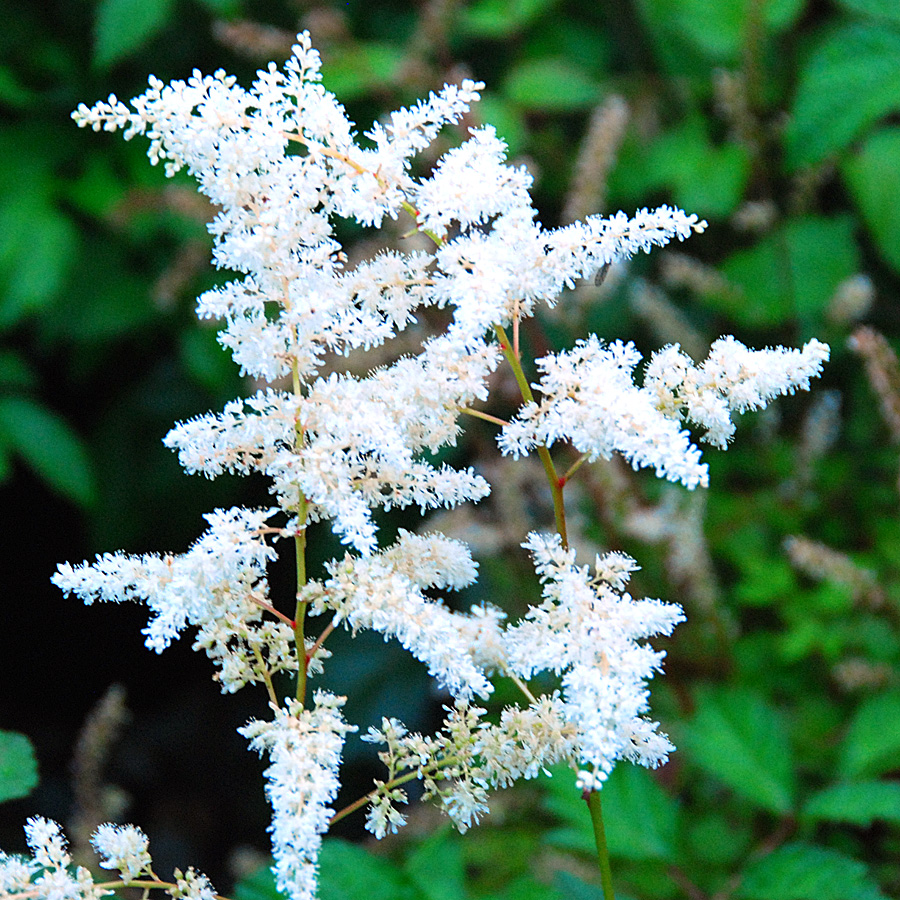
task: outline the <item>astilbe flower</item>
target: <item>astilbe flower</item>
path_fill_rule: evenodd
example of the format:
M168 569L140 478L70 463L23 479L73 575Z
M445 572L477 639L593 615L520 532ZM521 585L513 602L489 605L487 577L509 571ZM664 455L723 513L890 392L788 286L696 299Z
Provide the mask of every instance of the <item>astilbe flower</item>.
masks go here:
M273 809L272 840L278 884L293 900L315 896L318 850L330 820L344 738L352 728L339 714L343 698L317 691L312 709L303 708L305 677L316 673L327 653L319 642L300 636L306 611L396 639L421 661L451 697L444 726L434 737L409 733L398 720L387 719L364 739L382 745L389 778L372 792L368 826L379 837L402 825L405 793L391 780L411 771L463 831L487 811L488 793L563 760L581 768L580 787L596 790L619 758L654 766L673 748L647 717L647 680L660 668L662 655L643 642L671 630L683 616L680 607L623 593L634 562L618 553L599 557L592 575L558 536L532 534L528 539L544 597L521 621L508 624L494 605L454 613L434 592L460 589L474 582L478 569L467 547L440 535L401 533L393 545L382 546L372 510L417 506L423 511L481 500L491 488L479 472L433 463L431 454L458 441L460 413L489 398L489 378L512 349L496 336L604 265L703 230L706 223L668 206L544 229L531 202L529 172L506 162L506 146L491 126L474 128L423 177L413 175L412 160L476 101L482 85L465 79L371 126L361 147L342 106L320 83L320 58L303 33L283 69L270 64L247 91L222 71L165 84L155 77L129 107L114 96L72 114L80 126L148 137L150 162L188 171L219 211L210 226L215 264L240 276L199 298L199 316L221 320L219 338L245 375L263 384L255 395L174 427L165 440L188 471L205 475L262 473L271 483L273 509L218 511L208 517L210 529L186 554L166 556L107 554L84 566L60 566L54 583L87 602L143 600L151 611L146 644L159 652L189 626L218 667L223 691L264 681L275 713L240 730L253 748L268 754L267 793ZM707 471L681 420L699 423L718 446L731 437L730 411L756 408L775 395L807 386L828 354L824 345L811 341L803 351L751 351L725 338L698 368L674 346L651 357L641 386L633 382L639 356L631 345L590 338L540 361L539 397L524 404L498 436L501 452L517 455L566 439L590 459L616 454L690 487L706 484ZM317 579L300 578L295 619L278 610L265 578L276 540L294 539L301 557L307 523L327 520L349 550ZM340 217L371 227L405 215L434 243L433 251L386 249L350 269L333 227ZM335 371L335 358L387 344L429 307L451 310L446 332L423 339L420 348L362 376ZM96 847L127 878L147 865L140 833L103 826ZM514 678L530 698L493 721L472 700L489 696L494 672ZM16 894L46 863L1 860L3 891ZM174 891L196 898L212 896L207 880L191 871L177 875ZM279 702L270 676L277 671L298 672L299 699ZM38 839L32 839L55 878L66 879L53 833ZM545 669L559 676L559 689L533 698L524 682ZM58 896L91 896L89 887L66 881Z
M314 708L305 710L297 700L289 701L286 707L278 708L272 721L252 721L238 731L250 740L250 748L268 753L271 762L265 773L268 782L266 792L273 810L272 832L277 886L294 900L306 900L315 896L318 852L322 834L327 830L332 810L329 805L337 795L339 786L338 771L345 734L356 729L344 721L340 714L344 699L319 690L314 697Z

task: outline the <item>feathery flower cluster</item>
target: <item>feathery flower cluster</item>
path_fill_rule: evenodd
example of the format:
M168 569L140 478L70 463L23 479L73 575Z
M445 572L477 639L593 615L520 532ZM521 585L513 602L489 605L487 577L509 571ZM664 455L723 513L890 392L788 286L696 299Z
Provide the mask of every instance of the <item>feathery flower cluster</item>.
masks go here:
M273 810L273 819L270 827L276 864L274 868L279 888L295 900L315 897L318 851L333 811L329 805L336 797L339 787L338 769L346 733L356 729L344 721L340 713L344 699L319 690L314 696L314 709L304 710L298 700L292 700L284 707L276 709L274 719L269 722L253 720L238 731L250 741L249 748L268 753L271 763L264 773L268 781L266 792Z
M42 817L33 817L26 822L25 831L31 857L13 856L0 852L0 897L45 898L49 900L98 900L113 893L114 889L127 886L140 878L143 886L151 884L162 889L175 900L215 900L216 895L207 877L190 868L185 873L175 870L175 884L162 882L152 873L148 839L141 830L133 826L121 826L107 823L99 826L91 837L91 843L99 856L101 868L118 870L120 880L96 884L90 871L81 865L74 868L65 837L58 823Z
M643 717L648 707L649 691L645 682L660 670L664 654L640 643L657 634L668 635L684 616L680 606L650 599L636 600L622 590L637 564L624 554L612 553L596 557L593 577L588 568L575 566L575 550L563 547L559 535L531 534L524 546L531 551L537 573L543 584L544 603L532 608L521 622L508 628L505 637L509 670L526 679L542 669L561 674L563 690L562 717L577 728L577 755L582 767L581 784L584 789L597 789L620 758L653 768L665 761L673 747L666 736L654 732L658 724Z
M435 452L458 441L460 413L489 398L490 377L505 356L516 366L515 350L498 337L600 267L704 230L706 223L668 206L544 229L530 200L531 175L506 161L506 147L491 126L474 128L424 176L413 175L412 159L466 113L483 85L464 80L372 126L362 147L341 105L320 85L320 58L303 33L283 69L270 64L247 91L223 72L165 84L155 77L129 107L114 97L73 113L78 125L148 137L151 163L163 162L169 174L185 168L220 211L210 226L215 264L241 276L199 298L199 315L221 321L220 339L244 374L264 384L254 396L174 427L165 440L188 471L206 475L260 472L271 483L273 509L218 511L208 516L209 530L187 553L176 556L108 554L82 566L61 565L54 583L85 601L145 600L151 612L146 644L159 652L188 627L218 668L223 691L262 681L272 699L273 720L251 722L240 732L271 761L266 773L277 884L293 900L315 895L318 852L338 788L338 767L348 725L339 714L343 699L320 691L304 709L306 677L320 670L331 626L375 630L407 647L452 697L443 729L433 738L410 733L390 718L364 739L381 744L390 777L372 792L368 826L379 837L402 825L400 777L414 773L462 831L486 813L488 793L562 759L580 768L579 786L594 791L620 758L655 767L673 748L647 717L647 681L660 667L662 654L643 644L683 619L680 607L623 593L635 562L617 553L598 558L592 575L558 536L530 535L527 543L543 586L543 601L514 624L492 605L454 613L433 592L464 588L476 579L477 567L466 545L442 536L402 533L390 547L380 542L374 509L451 507L486 497L491 487L480 473L433 462ZM683 417L706 428L708 440L723 446L734 430L729 415L808 384L827 356L827 347L813 341L802 350L751 351L727 337L698 368L676 346L661 350L648 363L641 387L633 382L639 356L631 345L590 338L540 361L539 399L525 404L499 434L500 450L517 456L565 439L589 459L617 454L690 487L706 484L707 470L681 424ZM289 616L269 594L265 566L276 554L270 540L294 539L301 561L307 524L327 520L349 550L317 580L301 577ZM375 227L406 215L434 245L433 251L386 249L351 268L333 230L339 218ZM341 373L334 361L354 350L385 346L430 307L450 310L445 333L423 338L420 348L362 376ZM127 879L149 867L140 832L103 826L94 846ZM2 864L9 894L42 866L56 878L69 877L53 835L35 840L47 862ZM490 720L472 699L489 697L495 672L520 682L529 701ZM300 698L279 702L271 677L278 671L297 671ZM557 673L559 689L534 698L525 682L540 670ZM176 887L192 898L212 894L203 877L189 872ZM316 642L303 635L306 614L332 617ZM94 900L90 881L48 895Z

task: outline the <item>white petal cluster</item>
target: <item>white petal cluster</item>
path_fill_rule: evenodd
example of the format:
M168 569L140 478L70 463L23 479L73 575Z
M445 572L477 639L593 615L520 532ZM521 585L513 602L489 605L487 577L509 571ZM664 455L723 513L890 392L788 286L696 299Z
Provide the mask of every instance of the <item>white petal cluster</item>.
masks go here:
M575 566L575 551L563 547L558 535L531 534L524 546L531 551L543 588L543 603L531 608L523 620L507 629L504 636L509 670L526 679L545 669L562 676L561 716L577 730L577 755L580 763L600 784L621 757L653 768L665 759L672 746L642 714L647 711L649 692L646 682L660 667L664 654L642 643L648 636L669 634L684 617L680 606L647 599L637 600L620 591L634 565L620 553L600 558L592 576L587 566Z
M104 602L144 601L153 615L144 631L147 647L161 653L189 625L199 629L194 647L203 649L222 667L218 675L223 691L234 691L249 681L260 681L254 647L266 653L270 671L297 669L292 630L281 622L261 621L268 594L265 566L276 554L260 533L273 510L252 510L236 508L206 515L210 528L185 554L164 556L153 554L134 556L120 553L99 555L95 562L74 566L61 564L52 581L67 594L73 594L89 604L97 600Z
M808 389L811 378L818 376L829 357L829 346L813 338L800 350L781 347L758 350L750 349L730 335L713 342L707 359L697 367L676 345L667 347L651 356L644 375L644 389L652 394L657 407L668 414L680 415L706 429L704 440L724 449L735 431L730 414L764 407L774 397Z
M13 856L0 852L0 896L35 898L39 900L96 900L113 892L96 886L88 869L82 866L73 867L66 840L58 823L42 817L29 818L25 827L26 842L31 853L30 857Z
M395 638L418 659L427 665L430 673L455 696L488 695L493 688L472 652L475 630L469 627L468 618L427 597L424 591L431 588L456 590L475 582L477 567L465 544L438 534L418 535L401 530L397 542L386 550L364 557L345 556L326 565L330 577L322 582L310 582L301 593L315 613L334 612L337 620L354 631L370 629Z
M633 345L617 341L606 347L593 335L571 350L548 356L537 362L542 374L539 386L542 401L524 405L519 413L501 432L499 443L503 453L518 456L539 445L549 446L565 438L591 459L608 458L615 452L621 453L636 468L650 465L661 476L691 488L708 483L708 468L700 459L700 453L676 419L658 410L653 392L633 384L633 371L641 357Z
M125 881L132 880L151 866L148 837L138 828L130 825L122 826L107 823L99 826L91 838L91 843L101 859L100 866L109 869L117 869Z
M642 387L634 383L634 370L642 358L633 345L616 341L606 346L593 335L570 350L539 359L541 401L526 404L499 435L501 451L518 457L537 446L568 440L591 460L620 453L636 468L651 466L658 475L692 488L708 483L708 468L681 423L685 419L705 428L704 440L724 449L734 430L731 413L760 408L777 396L808 388L810 379L818 375L829 354L828 345L813 339L800 350L782 348L751 350L732 337L721 338L712 345L708 358L698 366L674 344L655 353L646 365Z
M423 783L425 799L436 799L460 832L464 832L488 812L488 797L491 790L507 787L520 779L531 779L556 762L574 758L578 731L567 719L559 695L554 694L537 698L528 708L506 707L497 723L487 720L485 709L460 701L448 708L444 726L434 738L410 732L397 720L384 718L380 729L371 728L362 740L387 747L379 754L392 779L401 771L413 771ZM378 790L370 805L366 828L379 838L396 830L406 820L394 804L407 802L403 790L385 788L383 782L376 782Z
M316 889L319 848L333 811L330 807L339 789L338 770L346 734L356 729L344 721L339 710L346 699L321 691L315 693L313 709L304 709L296 699L276 710L273 721L253 720L238 731L250 741L250 748L269 755L270 764L264 773L267 780L266 793L273 810L273 819L270 828L278 889L294 900L314 900Z
M99 900L114 893L110 888L120 888L139 878L145 878L177 900L213 900L217 896L207 877L192 869L183 874L175 869L175 885L159 881L152 871L148 840L139 828L108 823L100 825L89 839L100 857L100 867L118 870L120 881L95 881L90 871L82 866L75 867L67 848L67 841L58 823L43 817L33 817L28 820L25 827L26 840L32 856L13 856L0 852L0 897L19 897L23 900Z
M544 229L531 202L529 172L507 163L507 148L491 126L476 128L422 176L412 163L446 125L460 122L484 86L466 79L372 125L361 145L342 105L320 84L320 58L304 32L283 68L270 64L247 91L222 71L165 84L157 78L128 106L114 97L73 113L78 125L149 138L149 158L172 174L186 168L218 210L211 225L214 263L237 276L199 298L199 315L222 323L218 339L260 389L252 396L175 426L165 439L186 470L212 478L224 473L262 474L271 486L273 509L215 511L205 536L180 556L106 554L89 564L60 566L53 582L87 602L141 600L150 608L146 645L159 652L189 626L198 629L194 646L211 656L224 691L263 680L274 699L273 673L306 667L313 674L328 651L308 640L298 656L293 622L269 601L265 566L276 556L264 535L299 536L309 522L327 521L350 550L326 566L326 577L298 586L299 608L400 641L453 697L443 729L434 738L411 733L391 718L365 738L382 744L390 779L413 770L462 831L486 813L488 793L562 759L580 764L582 789L598 789L618 758L656 766L672 747L647 718L647 683L663 657L642 641L669 632L682 617L681 608L623 593L635 563L620 553L598 557L593 575L556 539L532 534L527 543L543 585L543 601L512 626L491 604L456 613L431 592L466 588L478 572L467 546L439 534L401 533L390 547L379 539L375 510L448 508L486 497L491 487L479 472L434 461L436 453L457 443L461 413L486 400L503 353L493 327L521 320L606 264L703 231L707 223L668 206ZM540 361L540 399L521 408L499 435L502 452L516 456L566 439L591 459L616 454L691 488L707 484L707 469L681 422L697 422L722 447L734 431L730 415L807 385L827 357L827 347L813 340L801 350L752 351L730 338L719 340L699 367L673 346L652 356L640 387L633 380L640 357L633 345L590 338ZM268 754L267 793L273 809L272 838L278 887L294 900L314 897L318 852L338 788L338 765L348 726L339 713L344 699L319 691L310 710L293 700L242 729L252 748ZM95 900L89 876L70 876L63 837L51 822L31 820L32 862L0 856L0 890L47 881L47 897ZM434 244L432 251L381 249L352 265L337 238L339 219L370 227L407 215ZM521 682L546 669L557 674L562 690L532 699L526 708L509 707L493 722L471 700L491 694L494 672ZM131 879L148 868L146 838L132 827L102 826L93 839L104 865ZM380 837L402 825L403 788L383 781L371 805L368 827ZM202 874L177 872L175 893L196 900L212 900L213 890ZM342 370L342 355L378 347L382 364L358 375ZM448 324L436 337L419 323L425 316Z

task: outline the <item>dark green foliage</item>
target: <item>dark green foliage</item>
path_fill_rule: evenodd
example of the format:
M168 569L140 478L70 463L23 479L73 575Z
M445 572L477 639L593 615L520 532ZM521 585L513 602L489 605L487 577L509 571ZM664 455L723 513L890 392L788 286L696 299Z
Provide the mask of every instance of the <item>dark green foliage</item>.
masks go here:
M147 163L144 143L77 131L68 116L78 102L143 91L148 72L167 79L222 67L249 83L257 67L286 56L296 28L309 26L325 61L325 84L347 104L362 133L373 118L467 72L488 83L473 120L494 123L515 158L533 169L541 220L549 227L562 221L591 112L615 94L625 99L631 116L596 200L606 212L669 202L708 218L708 233L670 250L690 256L688 275L670 252L635 259L626 281L579 288L557 311L523 327L523 345L572 344L587 328L650 351L668 341L700 349L726 332L755 347L825 338L834 355L815 391L744 416L729 452L706 449L712 486L698 498L611 462L581 469L583 531L598 545L629 551L641 564L632 593L681 602L689 620L666 642L666 671L651 688L653 712L679 749L656 773L619 765L602 794L618 897L646 900L875 900L900 893L900 519L898 496L900 384L870 376L847 340L861 321L900 343L900 14L895 0L627 0L478 0L470 3L256 2L249 0L102 0L44 8L21 0L7 14L0 46L0 476L13 520L4 523L9 560L0 633L6 666L0 697L17 730L33 730L48 787L39 810L63 817L67 758L52 741L62 693L70 719L83 717L106 679L130 679L156 701L156 678L172 661L95 642L96 622L120 610L79 611L85 631L78 634L47 579L55 561L123 546L137 551L181 549L202 529L200 514L218 505L266 502L265 487L189 480L158 442L172 424L247 392L208 324L193 318L194 297L226 276L208 266L210 210L184 177L168 181ZM411 827L374 848L328 838L322 855L322 899L517 900L600 897L589 818L568 770L495 797L493 817L461 839L411 803ZM394 714L426 729L434 700L419 666L402 664L376 639L358 656L340 639L333 662L356 722ZM506 529L508 555L483 560L476 597L519 608L536 590L516 543L531 527L549 524L541 492L514 490L522 516L506 523L499 502L487 509ZM37 778L34 759L22 735L1 732L0 800L27 795ZM145 787L140 749L120 764L141 813L157 794L175 810L185 801L161 776ZM228 892L229 837L199 843L199 857L174 861L207 870L220 891ZM793 536L842 554L844 569L799 565L786 550ZM59 656L18 668L14 659L38 626ZM275 900L273 879L264 868L235 888L237 900ZM348 783L360 794L372 783L361 744L349 743ZM836 296L859 273L872 279L874 303L841 306ZM259 779L225 785L214 778L206 796L262 794ZM491 457L493 434L477 430L461 455ZM637 526L640 515L663 511L668 534ZM54 523L20 510L53 503ZM194 851L180 814L166 824ZM40 550L25 586L14 574ZM311 553L325 559L340 551L323 541ZM177 672L168 698L187 693ZM71 746L76 722L61 736Z
M9 731L0 731L0 802L27 796L34 788L38 781L38 771L32 744L25 735Z

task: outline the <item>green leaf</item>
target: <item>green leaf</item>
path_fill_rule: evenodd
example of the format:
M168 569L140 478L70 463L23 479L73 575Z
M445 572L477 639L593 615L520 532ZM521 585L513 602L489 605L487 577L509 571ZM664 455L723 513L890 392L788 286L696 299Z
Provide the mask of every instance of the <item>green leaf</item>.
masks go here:
M512 67L503 85L503 93L511 101L526 110L567 111L587 108L597 103L601 95L600 87L585 71L564 58L544 58L519 62Z
M884 259L896 270L900 270L900 182L896 176L900 168L900 127L882 129L869 137L860 150L843 164L842 171L851 194Z
M834 850L807 844L793 843L781 847L747 867L736 895L743 900L886 900L874 881L868 877L866 866L861 862Z
M836 784L815 794L803 808L803 817L809 819L849 823L866 828L877 820L900 824L900 783L884 781L863 782Z
M336 48L328 55L323 73L323 85L344 101L353 100L397 82L401 68L405 60L403 48L390 44L369 42L342 49Z
M751 691L726 687L716 687L700 691L697 700L697 712L683 733L678 745L694 763L711 775L721 780L753 805L781 815L792 809L795 788L792 758L786 731L777 710L763 697Z
M562 822L562 826L547 830L544 840L550 845L572 852L596 853L596 847L589 813L576 788L573 772L566 766L558 765L550 768L551 777L542 776L540 780L545 790L542 807Z
M101 0L97 8L95 24L94 64L104 70L134 51L162 30L172 16L173 0Z
M605 900L605 894L600 886L587 883L569 872L561 871L556 873L554 880L555 885L567 900Z
M47 483L68 498L84 506L90 506L95 500L95 483L88 456L81 440L60 416L34 401L20 397L0 398L0 443L11 447Z
M398 866L383 857L370 853L361 846L338 838L325 838L319 854L318 900L411 900L425 900L427 895L419 893ZM234 900L285 900L285 896L278 891L272 869L266 865L237 883L234 893Z
M181 356L186 369L199 385L212 392L217 392L232 379L234 369L230 353L218 342L216 332L209 328L194 328L182 332L180 344Z
M0 386L7 388L13 387L20 388L32 388L36 386L38 379L28 360L20 354L13 351L3 350L0 353Z
M200 3L216 16L228 18L231 17L239 17L241 10L241 0L199 0Z
M684 39L707 58L722 61L736 60L746 41L750 15L760 6L758 0L733 0L711 3L706 0L642 0L646 17L661 26L664 32ZM764 0L763 23L768 31L777 32L789 27L802 12L807 0Z
M498 136L506 142L510 158L516 156L529 138L524 116L518 108L506 99L496 94L487 92L482 94L480 101L474 108L473 112L480 122L489 123L495 127Z
M414 850L405 862L404 870L423 897L429 900L462 900L466 897L463 855L458 835L450 827L444 827L428 838Z
M867 698L856 711L841 746L839 768L840 775L848 779L875 776L900 768L900 728L895 726L900 720L900 690L894 689Z
M859 256L854 237L855 222L850 216L833 217L807 216L790 221L767 235L751 248L733 253L721 266L722 275L738 290L704 297L704 301L729 315L739 324L746 327L766 327L782 324L797 316L814 324L822 317L838 285L859 270Z
M894 0L837 0L838 4L853 13L877 19L900 23L900 5Z
M746 150L736 144L714 146L708 138L706 122L694 117L681 126L667 133L654 143L647 160L647 171L653 174L655 185L672 188L673 200L677 205L703 216L725 218L733 212L741 201L750 171L750 161Z
M621 762L615 768L604 785L601 796L608 847L611 856L635 860L672 860L675 855L675 837L677 829L678 806L675 800L666 793L652 774L645 768Z
M675 836L677 828L678 808L676 801L666 793L651 773L642 767L621 763L615 767L602 788L603 815L609 851L612 856L636 861L655 860L671 860L675 854ZM565 824L548 832L544 839L550 844L568 851L595 853L595 841L588 811L575 788L571 770L565 767L553 767L553 777L542 781L546 789L544 807Z
M27 796L38 783L38 773L37 764L32 744L26 736L16 732L0 730L0 802Z
M285 896L278 891L271 868L267 865L259 868L241 879L235 886L233 894L235 900L285 900Z
M9 326L18 322L25 316L48 306L60 290L78 254L79 236L71 221L57 209L50 196L50 173L39 173L31 177L24 177L20 185L0 200L0 326Z
M830 155L842 152L872 124L884 116L900 108L900 30L883 25L853 24L830 32L808 61L800 76L799 87L785 137L787 164L793 170L820 163Z
M521 30L541 15L557 5L558 0L476 0L459 11L461 29L470 35L485 38L502 38L507 37Z
M320 866L318 900L418 900L423 897L397 865L381 857L373 855L360 846L340 839L324 840L319 858Z
M24 86L11 68L3 64L0 68L0 102L8 106L18 108L24 108L34 104L41 96L37 93Z

